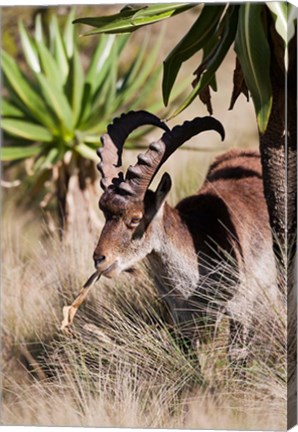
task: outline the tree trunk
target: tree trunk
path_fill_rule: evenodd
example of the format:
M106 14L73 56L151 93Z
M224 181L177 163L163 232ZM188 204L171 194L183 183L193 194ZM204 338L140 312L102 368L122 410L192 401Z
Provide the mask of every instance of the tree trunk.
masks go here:
M96 179L96 173L93 162L78 157L72 160L63 162L57 171L56 178L56 194L59 223L61 230L61 235L66 241L72 232L85 226L87 226L90 230L95 229L99 230L102 226L94 210L92 203L91 193L94 189L94 183Z
M268 126L264 135L260 135L260 148L263 170L264 191L268 207L270 222L273 234L273 244L277 265L277 282L281 291L287 300L287 382L288 396L287 400L288 428L296 424L297 420L297 344L297 303L295 261L296 247L296 231L297 227L296 220L297 178L297 42L296 33L289 45L289 68L286 76L283 60L283 44L276 32L272 21L270 37L271 53L271 73L273 97L273 104Z
M287 76L284 67L283 42L275 30L273 22L269 37L271 48L271 77L273 101L271 114L266 132L260 135L260 148L263 171L264 191L268 207L270 223L272 229L274 250L277 260L285 266L285 260L293 258L296 240L296 139L297 135L296 116L296 96L297 90L296 75L297 71L296 60L296 37L293 38L289 47L289 68Z

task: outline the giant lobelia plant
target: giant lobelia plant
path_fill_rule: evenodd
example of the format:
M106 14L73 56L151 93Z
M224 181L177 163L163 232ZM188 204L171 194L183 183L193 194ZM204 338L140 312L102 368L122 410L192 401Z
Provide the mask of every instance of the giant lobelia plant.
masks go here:
M42 24L41 16L37 14L34 35L29 34L23 23L19 21L19 33L24 60L23 64L19 64L6 52L2 50L2 67L4 82L4 93L1 106L1 125L4 132L5 145L1 148L1 159L4 163L4 169L25 161L27 173L31 175L31 190L41 198L41 205L45 207L53 203L57 206L62 227L69 226L74 217L75 212L90 218L94 215L89 197L89 186L94 184L96 178L95 161L97 162L96 150L100 145L100 136L112 118L127 109L139 109L144 107L145 101L151 103L150 110L158 111L162 104L154 102L150 96L156 86L160 71L156 64L161 37L148 54L149 37L145 38L139 50L129 59L124 70L119 58L129 39L129 35L101 35L85 69L82 64L82 58L75 29L72 23L76 15L73 9L67 18L63 30L59 26L57 16L53 14L47 27ZM73 203L77 195L81 195L79 208L75 209ZM138 137L147 131L142 131L132 137L131 146Z

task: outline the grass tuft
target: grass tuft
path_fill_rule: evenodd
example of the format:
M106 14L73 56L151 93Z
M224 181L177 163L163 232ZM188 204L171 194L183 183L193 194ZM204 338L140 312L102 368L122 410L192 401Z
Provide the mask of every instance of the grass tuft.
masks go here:
M121 276L117 281L100 280L93 288L86 302L80 309L75 319L73 335L67 336L59 332L63 305L71 303L85 280L93 270L91 256L98 233L92 233L81 227L65 242L55 235L41 231L37 234L35 218L14 208L14 219L10 219L11 211L3 215L5 230L2 237L2 351L3 373L2 423L9 425L93 426L208 429L285 429L287 396L286 343L286 293L281 291L278 296L270 298L267 289L260 287L257 315L253 309L244 311L254 319L254 330L249 347L251 361L245 369L245 376L234 372L229 364L227 355L228 341L228 319L223 316L218 329L211 338L204 340L197 350L201 368L179 348L175 334L176 330L171 323L167 311L142 265L134 273ZM253 275L249 275L250 284Z

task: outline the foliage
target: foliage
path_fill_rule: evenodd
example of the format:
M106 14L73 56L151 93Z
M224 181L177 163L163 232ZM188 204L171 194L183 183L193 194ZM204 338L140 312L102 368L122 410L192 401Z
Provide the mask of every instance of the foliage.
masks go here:
M266 33L266 5L246 3L242 5L229 4L225 5L204 5L197 19L190 29L169 54L164 62L163 87L163 97L165 105L167 105L176 80L177 75L183 63L199 51L203 49L203 58L198 68L195 72L196 78L193 83L193 90L173 115L174 116L178 114L191 104L198 94L207 105L210 112L212 110L210 102L210 86L216 92L216 72L224 59L231 45L235 42L235 48L241 67L235 74L237 79L242 73L253 100L259 128L262 133L266 130L272 106L272 96L269 67L270 63L270 53ZM151 24L160 20L160 14L154 19L154 12L158 5L148 5L147 7L130 10L129 15L125 9L116 15L100 18L80 18L74 22L81 23L96 27L91 33L120 32L134 31L138 26ZM276 30L284 40L285 60L285 67L288 63L287 54L287 44L294 34L295 7L287 3L268 3L267 5L276 22ZM178 4L168 5L166 18L185 11ZM234 81L235 91L231 103L232 107L240 93L248 91L243 88L242 78L240 88L238 82ZM135 23L139 14L142 14L142 20ZM196 6L193 4L185 4L186 8Z
M295 20L297 20L297 7L288 3L284 2L269 2L265 4L270 10L274 18L276 23L275 25L277 33L281 36L285 43L285 52L284 56L285 66L288 70L288 44L290 40L294 37L295 31Z
M85 71L83 67L83 54L80 50L75 27L72 23L75 13L74 8L67 18L64 28L59 27L57 16L53 14L47 26L43 25L40 14L36 17L34 35L29 34L23 23L19 21L19 34L25 62L18 62L3 50L2 55L2 67L4 79L4 95L1 108L3 130L8 144L1 150L1 160L12 163L17 163L25 159L30 161L30 173L34 175L35 183L42 191L46 181L52 178L52 174L59 168L58 177L62 177L61 166L67 173L67 178L78 170L84 178L84 170L90 173L88 161L97 160L95 149L100 146L99 136L104 132L108 123L123 110L145 108L154 111L160 109L159 103L150 102L150 96L156 85L161 70L155 65L161 41L161 37L148 54L149 37L145 38L140 49L135 52L123 68L120 55L130 39L129 35L101 35ZM60 190L68 188L67 180Z
M270 116L272 101L272 93L270 79L270 49L263 26L261 13L263 8L262 5L253 5L250 3L244 7L240 8L238 21L239 21L235 42L235 48L242 70L247 85L251 93L254 102L258 123L261 131L265 130Z
M195 4L176 3L174 4L168 3L170 4L156 4L148 6L130 5L125 6L118 14L111 16L96 18L80 18L74 21L77 23L82 23L99 28L100 26L100 31L96 30L92 31L86 34L107 33L117 33L132 32L145 25L148 25L174 16L196 6Z

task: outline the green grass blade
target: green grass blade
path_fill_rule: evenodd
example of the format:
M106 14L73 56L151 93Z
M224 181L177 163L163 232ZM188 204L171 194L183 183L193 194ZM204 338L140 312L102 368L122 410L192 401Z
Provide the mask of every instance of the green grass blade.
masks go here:
M205 5L200 15L187 33L171 52L164 62L164 67L162 87L163 97L165 106L167 106L172 89L182 64L197 52L204 47L204 45L212 36L225 6L215 6Z
M41 152L42 148L41 146L33 146L29 147L25 146L27 147L2 147L0 153L1 157L1 161L12 161L17 160L24 159L38 155Z
M19 31L21 42L21 43L23 50L27 63L32 70L36 73L40 73L41 69L40 66L38 54L33 40L30 36L26 30L22 21L19 21L18 25L19 27Z
M12 135L32 141L51 142L53 138L52 134L45 128L36 124L21 120L6 118L1 119L1 126L4 131Z
M50 113L41 97L34 91L28 82L28 79L24 77L13 58L4 51L2 51L2 69L5 77L8 83L17 95L28 109L33 116L43 124L54 130L55 126L51 117Z
M239 59L244 76L246 84L252 96L257 118L258 125L261 133L264 133L267 127L270 115L272 104L272 92L270 76L270 49L267 38L265 33L261 14L263 9L262 5L249 3L240 6L238 27L235 42L235 50Z

